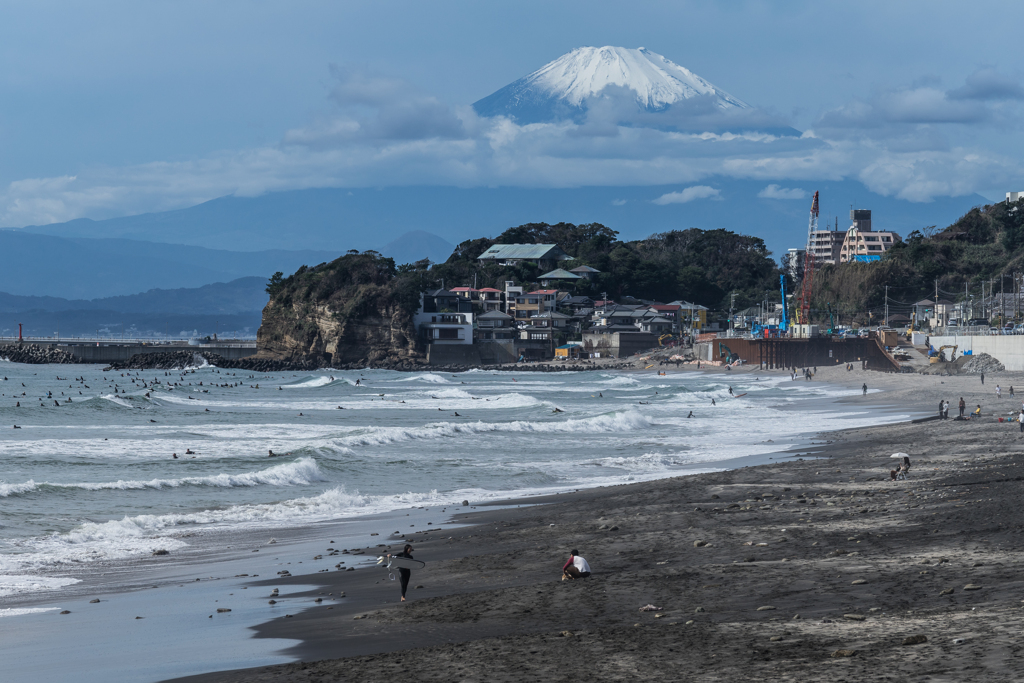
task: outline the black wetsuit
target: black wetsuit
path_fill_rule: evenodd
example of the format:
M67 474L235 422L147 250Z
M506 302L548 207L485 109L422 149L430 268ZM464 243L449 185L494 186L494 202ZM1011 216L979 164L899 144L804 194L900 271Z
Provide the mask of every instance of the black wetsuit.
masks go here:
M398 568L400 577L401 591L401 596L404 598L406 594L411 575L411 570L406 568ZM395 556L410 559L414 559L412 555L406 552L402 552Z

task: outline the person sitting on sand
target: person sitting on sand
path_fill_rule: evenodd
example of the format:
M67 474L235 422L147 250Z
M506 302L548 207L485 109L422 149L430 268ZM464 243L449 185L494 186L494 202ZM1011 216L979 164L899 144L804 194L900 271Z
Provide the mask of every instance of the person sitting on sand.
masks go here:
M580 578L585 578L591 576L591 570L587 561L580 555L578 549L573 549L568 560L562 568L563 573L562 580L574 580Z
M972 417L980 417L981 415L981 406L977 404L976 409L972 414Z

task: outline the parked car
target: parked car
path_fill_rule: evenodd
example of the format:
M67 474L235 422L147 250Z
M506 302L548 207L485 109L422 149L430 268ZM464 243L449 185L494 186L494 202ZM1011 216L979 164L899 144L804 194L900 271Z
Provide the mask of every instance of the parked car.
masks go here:
M967 326L973 326L990 327L990 322L986 319L982 318L968 319Z
M1024 324L1018 324L1014 326L1013 331L1012 333L1017 335L1024 334Z

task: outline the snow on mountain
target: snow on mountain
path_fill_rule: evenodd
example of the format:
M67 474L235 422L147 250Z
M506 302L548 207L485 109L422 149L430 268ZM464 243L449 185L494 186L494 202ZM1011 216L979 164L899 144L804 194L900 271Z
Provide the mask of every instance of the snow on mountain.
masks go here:
M569 118L579 120L584 116L589 104L609 87L631 91L638 109L647 112L662 111L677 103L696 98L707 98L718 111L727 112L751 109L749 105L722 90L685 68L643 47L636 49L607 46L577 48L513 83L474 103L474 109L482 116L509 116L521 124Z

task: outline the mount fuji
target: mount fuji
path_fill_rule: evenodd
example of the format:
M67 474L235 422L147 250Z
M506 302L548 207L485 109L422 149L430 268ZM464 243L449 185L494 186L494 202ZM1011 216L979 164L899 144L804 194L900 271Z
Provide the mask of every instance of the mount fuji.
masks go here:
M577 48L513 83L474 103L473 108L481 117L505 116L521 124L548 122L569 119L581 124L595 107L613 107L613 115L635 126L637 116L675 111L689 117L705 118L737 115L745 121L756 109L667 58L643 47L636 49L607 46Z

